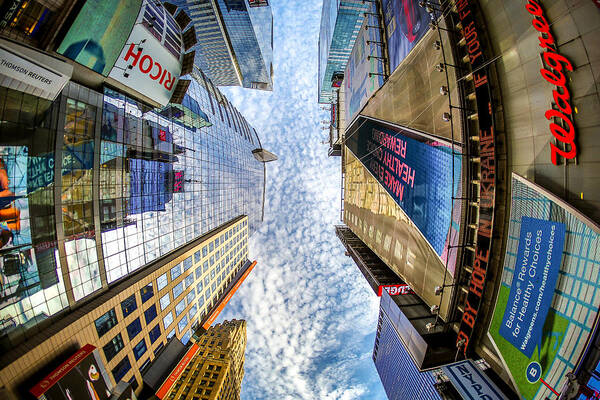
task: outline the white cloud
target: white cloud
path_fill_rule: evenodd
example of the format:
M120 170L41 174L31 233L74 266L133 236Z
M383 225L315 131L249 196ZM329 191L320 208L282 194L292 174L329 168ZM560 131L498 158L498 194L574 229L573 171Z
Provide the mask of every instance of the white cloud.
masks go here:
M250 253L259 263L227 307L220 319L242 318L247 320L248 340L242 398L247 400L264 399L374 399L385 398L371 359L379 302L335 235L333 226L340 221L340 158L327 158L327 146L319 143L326 138L318 123L329 116L317 105L317 43L320 20L321 2L289 1L272 2L274 17L274 89L272 93L233 88L220 88L257 131L264 147L278 155L280 160L267 165L267 194L264 223L250 240Z

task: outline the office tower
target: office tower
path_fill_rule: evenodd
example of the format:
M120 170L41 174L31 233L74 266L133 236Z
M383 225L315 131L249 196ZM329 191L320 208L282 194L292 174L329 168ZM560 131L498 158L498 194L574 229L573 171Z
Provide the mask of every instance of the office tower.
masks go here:
M167 400L176 399L183 399L187 400L198 399L209 400L218 399L229 400L240 399L241 386L244 375L244 366L246 342L246 321L233 319L213 326L199 336L190 350L190 359L184 369L175 382L167 381L157 394L159 398Z
M273 89L273 33L271 8L266 1L259 2L240 0L202 0L198 1L182 0L172 0L171 2L187 12L191 18L191 23L195 29L198 42L194 48L196 52L195 64L206 73L217 86L238 86L269 91Z
M482 358L499 378L502 395L490 394L494 386L486 384L495 374L481 375L481 386L491 398L514 397L541 400L569 390L575 399L591 395L595 389L600 352L591 344L597 342L599 301L596 278L588 267L600 262L596 249L600 239L600 193L596 185L598 153L583 145L597 125L598 104L596 78L586 66L596 64L589 52L595 45L589 36L599 28L583 15L598 17L598 8L592 4L567 4L563 1L531 2L520 8L497 1L426 2L382 0L363 23L344 68L343 82L334 105L345 105L342 149L342 221L402 280L408 284L421 303L419 314L401 304L407 295L393 296L401 320L414 331L414 340L405 341L407 352L438 330L459 364L447 365L448 358L436 357L428 368L443 368L455 389L470 387L461 377L475 372L469 360ZM559 24L566 16L573 33L565 34ZM575 342L565 340L575 331L580 339ZM528 75L527 70L542 58L542 63ZM427 330L420 323L434 316ZM521 46L524 40L535 44L527 50ZM591 93L576 89L589 84ZM584 111L578 104L591 104ZM420 358L411 357L417 367ZM520 21L507 25L500 21ZM549 27L540 33L542 23ZM551 37L551 50L546 45Z
M371 10L371 3L360 0L325 0L323 4L319 36L318 71L318 103L331 103L334 93L340 86L344 76L345 67L364 19L365 12Z
M64 15L62 30L47 47L27 47L11 39L23 27L14 24L0 25L0 54L11 62L2 63L0 95L0 179L2 196L0 222L0 384L7 398L20 398L48 371L88 343L96 347L113 386L125 379L135 386L141 383L139 369L157 355L169 336L187 342L193 325L202 325L221 302L241 270L248 270L247 238L260 226L264 210L265 162L273 159L262 147L257 133L200 70L192 71L186 44L190 29L179 9L174 16L159 3L134 0L89 1L74 9L58 4L55 15ZM41 46L36 38L29 38L32 46ZM45 24L41 16L34 23ZM27 69L31 74L16 73Z
M421 365L420 360L413 360L415 355L419 356L419 351L427 347L419 336L411 332L412 326L406 324L404 319L400 317L404 313L398 311L399 305L394 301L399 300L403 306L410 308L409 312L415 319L417 315L410 311L422 309L422 304L414 295L396 296L392 297L385 292L382 296L373 355L374 363L386 393L389 400L415 399L422 400L434 400L441 399L434 387L436 381L431 372L421 372L417 365ZM425 306L423 315L431 315Z

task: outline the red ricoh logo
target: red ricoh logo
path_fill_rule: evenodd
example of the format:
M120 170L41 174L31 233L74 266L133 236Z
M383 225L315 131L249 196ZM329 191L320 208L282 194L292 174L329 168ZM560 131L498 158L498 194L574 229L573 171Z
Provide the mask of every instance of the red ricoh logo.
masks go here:
M135 46L132 42L124 58L125 62L129 62L129 58L133 58L132 67L138 67L140 71L145 74L148 74L151 79L156 81L166 89L170 91L171 90L176 79L166 68L164 68L148 54L142 55L142 50L134 51Z

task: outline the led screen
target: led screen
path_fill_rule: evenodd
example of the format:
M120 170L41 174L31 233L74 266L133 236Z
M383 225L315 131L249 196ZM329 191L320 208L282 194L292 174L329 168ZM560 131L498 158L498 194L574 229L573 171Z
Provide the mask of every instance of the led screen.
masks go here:
M57 52L107 77L120 54L130 34L139 12L142 2L141 0L87 0L58 48Z
M390 70L392 73L429 29L430 16L425 9L420 6L418 0L382 0L382 6L384 11L385 27L387 38Z
M386 190L422 233L439 256L444 255L447 243L452 243L456 240L458 228L457 222L452 220L452 196L458 197L460 190L461 164L461 156L458 152L453 155L451 148L439 142L431 141L419 141L410 137L403 133L392 130L370 121L366 120L357 131L348 136L346 143L348 147Z

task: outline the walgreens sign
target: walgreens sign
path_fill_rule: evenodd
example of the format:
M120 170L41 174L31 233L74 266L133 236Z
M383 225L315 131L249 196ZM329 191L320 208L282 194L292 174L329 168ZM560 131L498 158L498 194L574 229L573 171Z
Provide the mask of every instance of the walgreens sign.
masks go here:
M114 79L164 106L168 104L174 89L181 72L181 60L176 58L141 24L135 24L131 34L117 61L108 76Z

